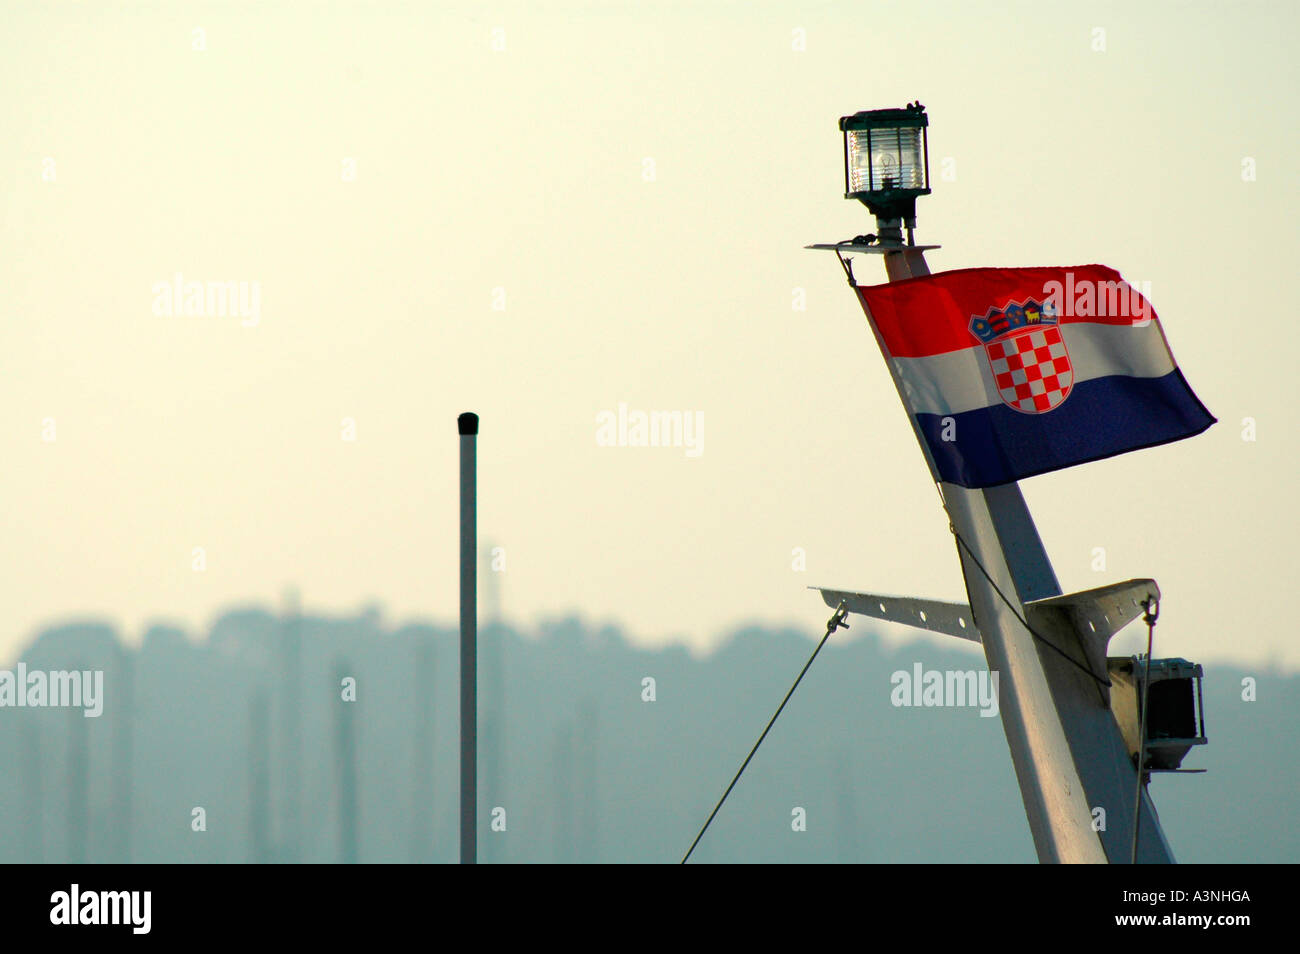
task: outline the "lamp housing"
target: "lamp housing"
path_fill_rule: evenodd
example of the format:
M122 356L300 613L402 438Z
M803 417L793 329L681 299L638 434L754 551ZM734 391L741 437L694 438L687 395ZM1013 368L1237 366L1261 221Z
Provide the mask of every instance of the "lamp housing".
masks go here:
M904 108L879 109L859 112L838 120L844 141L845 199L858 199L878 218L886 220L902 219L910 223L915 218L915 198L931 193L928 170L928 118L921 103L913 103Z

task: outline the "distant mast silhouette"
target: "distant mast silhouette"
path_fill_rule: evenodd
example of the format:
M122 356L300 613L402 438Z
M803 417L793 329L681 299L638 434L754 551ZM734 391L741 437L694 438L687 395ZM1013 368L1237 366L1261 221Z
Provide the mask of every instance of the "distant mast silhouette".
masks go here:
M349 676L348 667L340 663L336 666L333 692L337 693L335 700L335 749L338 778L339 830L339 843L340 863L355 865L358 861L358 802L354 702L345 701L341 697L340 690L343 680Z
M598 835L599 829L597 803L597 744L598 734L597 711L594 701L589 697L584 699L579 708L578 721L578 742L575 755L575 770L580 792L581 804L578 814L579 831L577 836L578 854L577 860L584 864L595 864L598 859Z
M117 837L112 857L115 862L125 864L132 861L133 815L132 797L133 785L133 746L135 711L134 688L135 653L125 645L118 644L116 702L113 720L112 770L111 768L114 828Z
M433 862L434 843L433 828L435 804L434 788L435 724L436 706L435 702L436 646L431 636L416 635L414 648L415 656L413 695L416 701L414 734L415 750L412 762L414 775L412 787L413 796L411 849L413 862L422 864Z
M505 766L504 740L505 710L503 627L500 614L500 591L499 574L492 569L492 545L485 545L481 554L487 564L485 576L488 624L482 641L485 656L486 698L482 721L483 779L483 796L487 805L495 806L504 804ZM480 852L483 862L502 862L502 840L492 836L484 844Z
M252 862L265 865L271 861L270 824L269 696L265 687L259 686L254 689L250 704L249 735L249 827Z
M42 773L43 769L40 725L36 717L37 710L28 710L19 721L21 740L22 776L24 780L24 799L26 806L25 817L30 820L23 828L26 835L26 857L30 863L39 864L44 862L44 833L45 821L44 808L45 804Z
M565 721L556 727L552 752L552 762L555 820L553 834L553 863L568 864L573 863L574 829L574 801L572 789L573 771L573 732L571 722Z
M301 841L302 707L301 674L302 636L302 617L298 591L290 586L284 591L280 641L280 653L283 712L281 720L279 771L281 779L281 860L291 863L301 861L302 849Z
M73 864L83 864L87 862L87 851L89 816L88 804L89 788L89 768L88 721L81 708L71 708L69 712L71 727L69 739L69 776L67 797L68 813L67 821L69 862ZM74 668L78 671L86 671L89 667L79 664Z

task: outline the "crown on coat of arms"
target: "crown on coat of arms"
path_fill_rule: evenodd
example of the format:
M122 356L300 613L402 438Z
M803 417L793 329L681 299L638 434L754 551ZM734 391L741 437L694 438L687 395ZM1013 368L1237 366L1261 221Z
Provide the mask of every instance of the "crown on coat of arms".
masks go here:
M1058 323L1058 316L1055 306L1051 301L1041 302L1031 298L1022 303L1010 303L1002 309L990 308L985 316L972 316L969 327L973 335L983 343L988 343L1020 329L1037 325L1054 325Z

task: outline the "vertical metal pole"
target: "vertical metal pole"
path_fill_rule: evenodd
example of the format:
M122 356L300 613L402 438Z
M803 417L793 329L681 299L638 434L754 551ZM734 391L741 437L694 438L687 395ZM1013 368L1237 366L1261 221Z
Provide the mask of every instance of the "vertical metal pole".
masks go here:
M477 801L477 672L476 621L476 441L478 430L478 416L467 411L457 418L460 439L460 764L460 863L473 864L477 863L476 823Z

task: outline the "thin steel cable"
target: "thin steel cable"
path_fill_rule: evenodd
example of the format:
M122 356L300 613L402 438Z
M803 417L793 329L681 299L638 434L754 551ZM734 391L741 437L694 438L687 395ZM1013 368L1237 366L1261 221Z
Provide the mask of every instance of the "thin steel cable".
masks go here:
M688 860L716 815L736 784L811 665L833 632L839 628L850 628L846 621L847 609L845 604L842 600L827 624L826 632L808 660L767 725L714 808L680 863L684 865Z
M1136 865L1137 861L1145 753L1150 664L1152 655L1154 628L1159 610L1157 601L1149 597L1144 603L1144 620L1148 626L1148 644L1144 670L1137 769L1137 781L1135 799L1134 827L1131 857L1131 863Z

